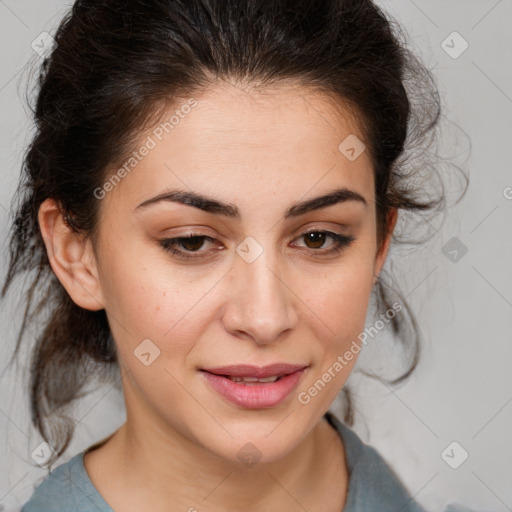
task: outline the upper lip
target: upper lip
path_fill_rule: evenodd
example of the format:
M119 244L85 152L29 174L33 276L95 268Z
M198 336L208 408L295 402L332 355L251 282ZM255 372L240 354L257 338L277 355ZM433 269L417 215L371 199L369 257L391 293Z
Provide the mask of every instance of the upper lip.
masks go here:
M203 371L218 375L224 375L238 377L245 377L264 378L274 376L287 375L303 369L307 367L307 365L301 365L281 363L277 363L261 367L242 364L211 368L204 368Z

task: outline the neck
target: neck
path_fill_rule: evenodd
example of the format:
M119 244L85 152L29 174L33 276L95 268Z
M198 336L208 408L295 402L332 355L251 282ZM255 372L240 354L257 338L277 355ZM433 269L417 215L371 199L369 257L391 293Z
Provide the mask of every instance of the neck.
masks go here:
M128 414L126 423L100 448L90 453L87 468L93 483L112 508L125 510L146 509L160 510L165 502L166 510L187 511L214 511L237 510L260 511L281 509L315 511L320 505L323 511L340 511L344 505L348 479L342 442L338 434L324 418L284 457L273 462L259 463L251 467L231 463L181 435L175 430L158 423L141 424L140 416Z

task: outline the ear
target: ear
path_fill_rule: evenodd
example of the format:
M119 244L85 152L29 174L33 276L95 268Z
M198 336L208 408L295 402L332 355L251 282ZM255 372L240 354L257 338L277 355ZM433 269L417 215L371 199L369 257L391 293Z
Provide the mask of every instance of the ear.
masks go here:
M59 204L53 199L46 199L40 206L38 214L38 220L50 263L55 274L74 302L79 306L88 310L100 310L104 308L104 299L98 276L96 257L94 253L91 240L80 233L74 232L65 221Z
M387 227L386 234L380 245L377 249L377 251L374 268L374 284L376 283L379 275L385 262L387 256L393 233L398 217L398 208L392 208L389 212L387 218Z

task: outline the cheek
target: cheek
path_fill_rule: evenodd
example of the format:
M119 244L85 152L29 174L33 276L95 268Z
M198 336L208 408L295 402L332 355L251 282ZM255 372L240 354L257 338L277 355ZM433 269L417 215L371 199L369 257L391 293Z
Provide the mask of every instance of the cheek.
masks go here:
M312 311L326 326L331 334L325 341L331 340L330 344L338 345L346 340L347 336L354 336L364 329L368 306L373 284L373 268L371 262L365 264L364 260L352 265L347 265L325 276L322 287L316 284L316 291L310 294L306 302Z
M364 330L373 281L372 264L359 260L356 265L347 264L324 281L324 286L317 288L317 293L309 296L309 305L316 318L314 331L317 345L314 370L299 391L297 399L300 404L323 411L335 400L351 373L361 350L361 343L358 337Z
M113 262L103 272L102 285L106 302L106 309L113 335L117 343L119 353L129 367L134 363L133 359L134 351L146 339L152 340L160 352L159 362L169 359L168 364L173 365L173 361L182 360L193 348L213 313L208 294L219 278L216 272L204 273L201 277L195 272L168 262L165 258L147 250L139 254L137 250L126 250L121 254L109 255L109 262Z

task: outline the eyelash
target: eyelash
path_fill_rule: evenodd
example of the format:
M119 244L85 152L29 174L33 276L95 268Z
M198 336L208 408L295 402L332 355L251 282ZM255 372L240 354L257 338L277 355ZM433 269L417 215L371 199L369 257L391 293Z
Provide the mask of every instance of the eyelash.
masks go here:
M184 260L193 260L201 258L203 256L191 256L190 254L198 253L201 251L188 251L176 249L176 246L179 245L180 241L189 240L193 238L198 238L206 240L206 241L215 242L215 239L207 235L199 233L191 233L184 236L159 240L158 243L164 250L173 254L178 258ZM316 230L311 230L301 234L298 238L304 237L309 234L316 233L324 234L333 239L334 241L333 247L327 250L309 249L309 250L322 256L337 252L344 247L347 247L356 239L352 236L348 236L328 231Z

